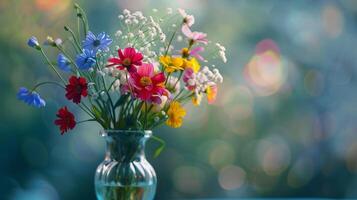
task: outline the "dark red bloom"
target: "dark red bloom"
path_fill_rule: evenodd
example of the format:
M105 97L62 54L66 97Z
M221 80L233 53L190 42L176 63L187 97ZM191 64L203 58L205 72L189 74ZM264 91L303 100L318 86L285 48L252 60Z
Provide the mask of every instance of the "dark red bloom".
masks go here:
M117 66L115 67L121 70L126 69L130 72L134 72L136 71L136 67L134 66L139 66L142 64L143 56L140 52L136 52L135 48L129 47L128 47L124 49L124 51L123 53L121 49L118 50L118 53L119 57L116 57L108 59L108 62L111 63L107 66Z
M61 134L62 135L69 130L74 128L76 124L74 115L70 112L68 111L67 107L63 107L59 109L57 114L55 115L59 118L54 121L54 123L60 128Z
M67 85L66 86L66 98L69 100L73 100L73 102L77 104L80 103L81 99L81 96L86 97L88 94L88 90L87 92L88 85L86 79L82 77L71 76L69 80L69 84Z

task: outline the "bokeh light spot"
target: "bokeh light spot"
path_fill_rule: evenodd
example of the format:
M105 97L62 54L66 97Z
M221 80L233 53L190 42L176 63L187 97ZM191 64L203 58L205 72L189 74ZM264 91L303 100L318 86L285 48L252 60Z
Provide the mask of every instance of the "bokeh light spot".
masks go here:
M175 170L173 174L173 179L175 188L180 192L186 193L189 194L197 194L201 192L203 188L204 179L205 175L202 170L194 166L181 166L176 169Z
M234 190L240 188L245 182L246 176L246 172L241 168L238 166L230 165L221 169L219 172L218 180L221 187L226 190Z

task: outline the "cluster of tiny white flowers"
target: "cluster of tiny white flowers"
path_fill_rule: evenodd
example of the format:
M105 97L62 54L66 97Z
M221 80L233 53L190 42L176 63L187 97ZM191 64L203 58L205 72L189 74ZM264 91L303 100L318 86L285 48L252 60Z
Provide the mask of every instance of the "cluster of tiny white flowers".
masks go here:
M215 68L211 71L206 65L203 69L196 74L192 74L192 76L187 82L188 86L194 86L195 88L195 92L196 98L202 93L206 91L207 87L215 85L218 83L222 83L223 82L223 78L218 69L216 68Z
M159 37L161 42L165 42L166 40L166 36L162 30L159 23L154 20L152 16L149 16L149 17L151 24L155 29L154 28L155 32L157 30Z
M225 54L226 48L222 45L220 43L216 43L216 45L218 48L218 54L224 63L228 62L227 61L226 55Z
M107 67L103 69L102 70L104 74L112 77L115 78L112 83L111 86L110 90L113 91L120 91L120 87L123 85L126 85L128 81L127 78L128 75L126 71L117 69L116 67Z
M155 49L156 46L160 46L156 43L160 41L160 42L164 43L166 40L166 35L161 28L159 23L160 19L156 20L151 16L145 17L142 12L138 11L132 12L128 9L124 9L122 14L118 16L119 19L124 25L121 30L116 31L115 35L117 39L117 43L115 50L117 50L121 47L133 47L142 52L144 56L144 60L149 61L153 58L157 56ZM153 12L157 12L157 9L153 9ZM172 10L168 9L168 13L172 12Z

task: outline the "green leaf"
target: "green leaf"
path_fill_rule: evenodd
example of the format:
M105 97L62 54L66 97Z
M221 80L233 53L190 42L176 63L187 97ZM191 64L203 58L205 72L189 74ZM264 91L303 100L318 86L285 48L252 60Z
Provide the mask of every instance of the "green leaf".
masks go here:
M114 107L114 109L126 102L127 98L128 100L129 95L122 95L115 104Z
M99 119L101 118L101 113L98 108L94 105L92 106L92 110L96 118Z
M165 145L162 145L156 149L154 153L154 158L157 158L161 153L165 147Z
M154 154L154 158L157 158L161 153L164 149L166 145L166 142L162 139L156 136L154 136L150 137L160 143L160 146L155 150Z

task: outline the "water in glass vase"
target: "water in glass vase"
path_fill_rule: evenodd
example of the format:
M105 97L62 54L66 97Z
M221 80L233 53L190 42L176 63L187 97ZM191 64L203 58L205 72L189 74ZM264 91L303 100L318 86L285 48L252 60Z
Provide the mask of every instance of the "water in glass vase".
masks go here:
M98 196L98 200L142 200L153 199L155 192L155 188L157 188L153 185L139 186L120 186L114 185L116 186L106 185L98 185L100 184L96 185L96 192Z

